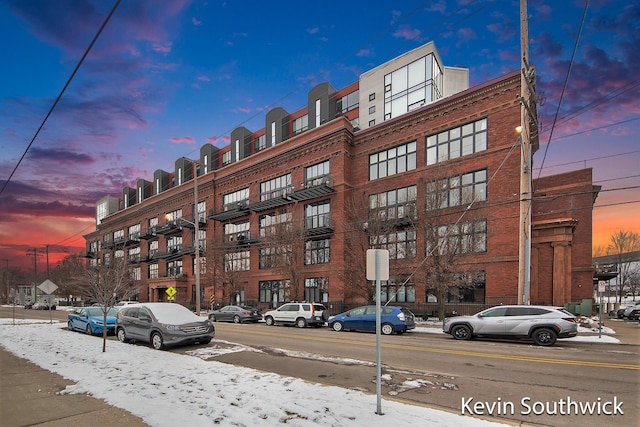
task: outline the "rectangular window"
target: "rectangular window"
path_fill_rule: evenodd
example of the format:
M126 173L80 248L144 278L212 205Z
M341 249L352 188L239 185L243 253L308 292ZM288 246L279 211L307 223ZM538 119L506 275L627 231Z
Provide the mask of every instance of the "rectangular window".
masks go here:
M417 219L415 204L417 196L417 185L391 190L386 192L375 194L369 196L369 219L390 220L406 219L413 220Z
M459 127L454 128L426 137L426 164L430 165L446 161L467 155L487 150L487 119L485 118L475 122L469 123Z
M313 187L327 183L330 177L330 160L325 161L305 168L305 188Z
M262 238L275 235L281 228L284 224L285 229L290 229L291 221L291 213L283 211L284 212L276 212L260 216L259 221L259 229L260 237Z
M324 303L328 302L329 281L328 277L318 277L316 278L309 278L305 279L305 296L304 301L313 302L322 302Z
M392 303L415 303L415 284L411 282L404 282L407 280L401 278L395 279L391 279L383 285L381 285L381 303L391 302Z
M138 267L135 267L130 270L130 276L131 280L136 281L140 281L141 279L141 269L138 265Z
M277 264L277 260L279 252L275 246L264 247L260 248L259 253L259 269L269 269L274 268Z
M370 247L377 249L385 249L389 251L389 259L412 259L416 257L416 229L409 228L380 235L372 235L369 237Z
M266 148L266 135L262 135L260 136L254 140L255 152L260 151Z
M486 280L484 271L467 271L460 273L451 273L449 282L456 285L448 288L445 298L445 302L452 303L486 303L485 298L485 288ZM438 303L435 289L429 287L429 283L427 283L426 298L426 303Z
M231 153L232 152L228 151L222 154L222 163L223 165L227 165L231 163Z
M170 236L166 238L167 246L167 251L168 253L172 253L174 254L180 252L182 249L182 236Z
M225 211L237 208L239 203L246 203L249 198L249 188L245 188L235 192L223 195L223 203Z
M369 101L371 101L375 100L375 93L371 93L369 96Z
M369 156L369 180L374 180L416 169L416 140L381 152L373 154Z
M129 261L132 263L138 263L140 260L140 253L141 251L139 246L131 248L128 249L128 253Z
M268 303L272 304L272 307L276 307L281 304L289 301L289 290L290 284L288 280L283 281L281 280L273 280L269 281L259 281L259 301L262 303Z
M439 226L437 229L438 243L438 251L440 255L453 254L483 253L487 251L487 231L486 220L479 220L470 222Z
M347 112L355 109L359 107L359 89L353 92L342 97L338 102L338 111L343 114Z
M292 192L292 178L290 173L285 175L266 181L260 183L260 201L270 200L275 198L282 197Z
M320 240L311 240L305 242L305 265L326 264L330 262L330 239L322 239Z
M177 275L182 273L182 260L176 260L172 261L168 261L167 264L167 277L174 277Z
M228 253L224 255L225 261L225 272L236 271L250 271L250 253L248 249L244 251L234 252Z
M136 224L131 226L128 228L128 238L130 241L134 241L136 242L140 240L140 224Z
M148 277L151 279L158 278L159 276L158 270L159 271L157 263L153 263L148 265Z
M442 81L440 67L437 60L432 53L392 72L384 76L385 87L384 114L385 120L395 117L439 99L442 97Z
M113 242L116 244L121 243L125 240L124 235L124 231L125 230L121 229L113 232Z
M249 221L242 221L244 222L224 224L225 241L232 242L236 242L240 243L244 241L248 241L250 237L250 225Z
M458 206L467 205L473 202L487 201L487 169L476 171L427 183L426 188L426 202L425 206L427 210L432 210Z
M168 224L175 224L181 217L182 219L182 209L178 209L167 213L165 216L166 219Z
M374 106L370 106L369 109L369 114L374 114L376 110L375 108L375 104Z
M330 227L330 201L324 201L317 203L313 204L309 204L305 206L305 227L307 230L319 228Z
M321 124L321 103L320 99L317 99L315 102L315 127L319 127Z
M271 146L275 146L276 144L276 124L277 123L273 122L271 124Z
M308 130L308 115L305 115L301 117L293 120L292 127L292 131L294 135L295 135L304 131Z
M149 242L148 255L149 258L153 258L158 255L159 248L159 244L158 240L154 240Z

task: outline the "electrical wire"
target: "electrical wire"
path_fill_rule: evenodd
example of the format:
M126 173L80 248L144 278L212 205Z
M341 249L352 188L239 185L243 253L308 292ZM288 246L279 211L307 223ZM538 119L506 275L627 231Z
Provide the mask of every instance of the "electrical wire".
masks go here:
M73 71L48 111L17 163L0 191L0 195L3 193L20 165L38 136L40 132L51 115L82 64L95 43L118 6L121 0L116 0L112 8L89 45L85 50L81 58L75 67Z

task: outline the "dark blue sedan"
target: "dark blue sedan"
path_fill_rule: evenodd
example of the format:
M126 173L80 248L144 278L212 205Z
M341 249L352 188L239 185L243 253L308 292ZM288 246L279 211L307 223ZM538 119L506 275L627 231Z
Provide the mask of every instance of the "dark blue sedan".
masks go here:
M102 307L93 306L91 307L81 307L76 309L68 314L68 329L72 331L75 330L81 331L91 335L97 335L102 334L104 327L104 313ZM115 329L117 309L112 307L107 311L107 333L113 334Z
M365 331L376 331L376 305L371 306L363 306L355 308L343 313L330 317L328 321L328 326L336 331L350 330ZM394 333L401 334L415 328L415 316L409 309L397 306L383 306L381 309L381 333L387 335Z

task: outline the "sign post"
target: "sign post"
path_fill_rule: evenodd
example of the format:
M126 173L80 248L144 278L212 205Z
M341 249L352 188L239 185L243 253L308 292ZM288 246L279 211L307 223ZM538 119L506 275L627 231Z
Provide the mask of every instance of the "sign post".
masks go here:
M177 292L175 288L171 287L170 287L165 291L168 296L167 299L167 301L172 301L172 303L175 299L175 295Z
M38 286L38 288L44 292L48 297L48 304L50 319L50 323L52 323L51 302L51 294L59 287L55 284L51 280L47 279Z
M599 302L600 300L599 309L599 339L601 339L602 331L602 321L603 299L603 294L605 290L606 286L606 282L602 280L600 280L599 282L598 280Z
M367 263L366 268L367 280L375 280L376 292L375 290L376 306L376 387L377 401L376 414L383 415L381 407L381 303L380 299L381 289L380 280L389 280L389 250L368 249L367 252Z

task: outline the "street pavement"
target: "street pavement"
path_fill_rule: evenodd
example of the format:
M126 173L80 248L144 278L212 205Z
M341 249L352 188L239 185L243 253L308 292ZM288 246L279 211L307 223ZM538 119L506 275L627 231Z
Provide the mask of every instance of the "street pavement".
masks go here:
M48 426L57 427L137 427L148 426L142 419L133 415L127 411L111 406L103 401L84 394L60 394L67 386L75 384L26 360L20 358L0 347L0 426L5 427ZM615 337L624 345L640 346L640 326L637 321L633 322L605 319L604 324L616 332ZM589 335L598 335L597 331Z

